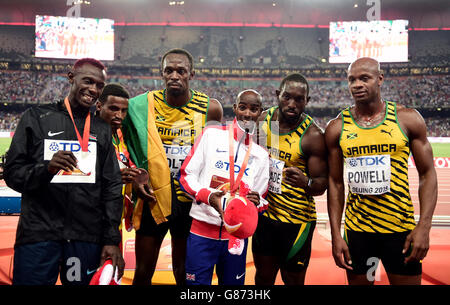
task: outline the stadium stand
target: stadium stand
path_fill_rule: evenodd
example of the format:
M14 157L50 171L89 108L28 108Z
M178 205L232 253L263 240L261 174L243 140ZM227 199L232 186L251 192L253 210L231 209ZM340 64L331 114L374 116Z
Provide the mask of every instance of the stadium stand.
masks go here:
M191 87L198 88L222 102L226 115L232 115L231 107L238 92L245 88L254 88L263 95L265 108L276 104L275 91L281 78L289 72L302 72L311 82L311 101L307 108L322 127L343 108L351 104L346 82L346 64L329 64L323 61L328 55L328 29L325 25L331 20L359 20L352 17L363 14L363 8L344 11L336 4L330 4L329 11L318 11L314 4L309 5L292 3L275 9L271 3L254 6L244 5L239 9L234 6L223 3L220 10L208 2L196 1L185 8L171 8L161 1L155 1L150 8L138 3L127 3L127 8L110 7L106 10L101 1L98 5L84 12L86 18L93 14L115 19L115 60L107 63L110 82L120 82L128 88L132 96L148 90L161 87L159 66L162 54L168 49L178 47L185 48L193 54L197 73ZM418 109L427 121L430 136L450 136L448 118L449 114L450 42L445 21L449 10L442 10L443 2L437 1L425 8L414 2L406 8L393 1L390 5L383 3L385 18L410 20L409 43L409 63L383 63L382 67L387 77L383 87L384 98ZM38 2L29 1L21 4L19 8L9 4L1 4L4 9L0 14L0 21L12 21L0 24L0 131L13 131L22 111L33 104L50 102L67 91L66 72L72 61L59 59L34 58L34 12L41 12ZM171 26L173 21L188 23L198 21L209 22L211 26ZM56 1L51 1L52 15L62 15L54 12L63 11L68 8ZM215 26L221 23L242 22L242 26ZM303 27L289 27L291 23L311 23ZM246 24L265 24L265 26L246 26ZM149 27L149 20L159 25Z
M384 99L398 101L406 106L426 110L425 116L429 122L430 131L433 136L450 136L449 120L439 120L437 109L449 108L450 75L433 75L429 76L417 76L389 78L383 86ZM49 103L68 90L68 83L64 81L64 75L29 71L0 71L0 103L10 105L17 104L24 104ZM222 80L193 80L193 88L200 88L210 96L218 99L223 104L226 111L231 111L231 107L238 93L245 88L253 88L262 94L265 108L276 105L275 91L278 85L277 80L248 80L244 81ZM327 121L341 110L351 104L351 98L345 81L321 81L311 80L311 87L310 91L311 99L308 108L319 120L321 126L325 127ZM120 82L129 90L132 97L148 90L159 88L161 84L160 79L117 75L110 75L110 82ZM11 115L4 110L1 114L0 131L7 131L14 130L17 114ZM431 114L427 113L431 110Z
M225 66L239 66L238 57L244 57L245 66L277 66L281 64L294 67L320 65L320 59L328 56L328 29L255 28L227 27L215 27L207 28L203 27L137 26L116 26L115 31L116 59L113 64L129 64L154 65L158 63L158 59L165 50L176 47L183 47L193 53L197 59L201 56L205 59L204 65ZM409 50L411 61L415 66L449 65L448 57L450 44L447 31L411 31L409 39ZM0 25L0 58L4 59L19 60L30 59L34 51L34 26L22 26ZM395 66L404 66L407 64L391 64Z

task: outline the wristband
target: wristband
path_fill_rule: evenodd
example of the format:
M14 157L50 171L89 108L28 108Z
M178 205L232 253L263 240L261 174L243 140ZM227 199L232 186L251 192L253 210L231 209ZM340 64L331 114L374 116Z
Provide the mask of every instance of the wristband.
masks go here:
M203 202L204 203L209 205L209 197L212 192L206 188L201 188L199 192L197 192L195 199L197 203Z

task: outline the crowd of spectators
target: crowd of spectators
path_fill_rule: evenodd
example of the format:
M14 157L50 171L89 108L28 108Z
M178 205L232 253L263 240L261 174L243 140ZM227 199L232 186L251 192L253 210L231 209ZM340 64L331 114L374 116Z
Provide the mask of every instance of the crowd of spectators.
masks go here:
M54 74L43 72L13 71L0 71L0 102L7 103L42 103L49 102L67 92L69 85L64 75ZM409 107L450 107L450 75L430 75L426 76L394 77L386 78L382 88L383 99L398 101ZM194 80L192 87L197 88L220 101L225 106L231 106L239 91L248 88L253 88L262 94L265 106L269 107L277 104L275 92L279 82L272 80L257 80L235 83L231 81L215 80ZM351 97L348 91L346 81L320 81L310 80L310 91L311 101L308 107L321 108L331 107L336 108L342 108L351 104ZM109 82L118 82L124 85L133 96L152 89L159 88L163 85L160 80L141 77L130 78L129 76L112 75Z
M13 71L0 71L0 102L7 103L25 103L30 104L46 102L50 101L56 97L60 97L68 88L68 83L62 75L35 72Z
M17 112L0 111L0 132L7 131L13 131L16 129L21 113Z
M0 71L0 103L19 104L34 104L51 102L62 97L69 89L69 84L63 74L55 74L43 72L15 71ZM382 88L383 99L397 101L405 106L421 109L429 109L448 108L450 99L450 75L429 75L425 76L393 77L386 78ZM268 108L277 104L277 98L275 92L279 84L279 80L267 79L226 80L210 79L194 79L191 88L197 88L211 97L217 98L225 108L231 107L238 93L244 89L251 88L260 92L263 97L264 108ZM312 80L310 82L310 92L311 100L307 107L317 110L331 108L333 115L338 113L337 109L342 109L352 104L352 100L347 88L346 80L334 81ZM163 87L160 79L119 75L110 75L109 82L119 82L127 88L132 96L151 90ZM427 121L432 136L450 136L450 130L448 121L437 118L432 118ZM18 115L2 111L0 121L0 130L14 130ZM324 128L331 117L322 117L315 115L319 125Z
M450 122L448 118L436 117L432 117L428 118L424 118L428 129L428 136L433 137L450 137Z

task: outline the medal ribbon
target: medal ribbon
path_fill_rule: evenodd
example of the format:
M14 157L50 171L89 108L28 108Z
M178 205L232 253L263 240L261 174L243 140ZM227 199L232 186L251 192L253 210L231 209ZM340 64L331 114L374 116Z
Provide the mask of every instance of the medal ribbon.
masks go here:
M116 132L117 132L118 143L114 143L114 134L113 137L113 144L115 148L116 154L118 160L123 163L129 168L136 168L135 164L131 161L130 156L124 141L123 138L123 133L122 133L120 128L118 128ZM123 153L126 159L126 160L125 164L121 159L120 154Z
M64 98L64 103L71 119L73 123L81 149L84 152L88 152L88 146L90 131L90 126L91 122L90 117L90 113L89 111L85 121L84 129L83 133L83 137L82 138L75 124L68 97Z
M236 180L234 180L234 137L233 133L234 125L233 123L232 125L228 127L229 135L229 157L230 169L229 167L230 175L230 192L231 196L234 196L246 169L248 162L253 141L251 139L249 142L248 148Z

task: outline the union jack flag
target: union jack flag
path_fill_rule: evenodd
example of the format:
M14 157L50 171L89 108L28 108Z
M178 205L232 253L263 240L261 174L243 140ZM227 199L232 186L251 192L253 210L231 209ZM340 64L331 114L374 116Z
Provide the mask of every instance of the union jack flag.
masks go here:
M186 273L186 280L193 281L195 281L195 274Z

